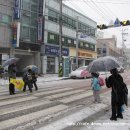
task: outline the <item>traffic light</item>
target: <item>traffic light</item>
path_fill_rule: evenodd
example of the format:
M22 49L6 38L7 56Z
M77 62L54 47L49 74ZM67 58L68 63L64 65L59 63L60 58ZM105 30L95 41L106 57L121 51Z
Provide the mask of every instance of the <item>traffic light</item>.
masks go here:
M128 20L127 21L123 21L119 23L123 26L125 26L130 25L130 21Z
M101 25L97 25L97 28L101 29L100 30L109 28L104 24Z

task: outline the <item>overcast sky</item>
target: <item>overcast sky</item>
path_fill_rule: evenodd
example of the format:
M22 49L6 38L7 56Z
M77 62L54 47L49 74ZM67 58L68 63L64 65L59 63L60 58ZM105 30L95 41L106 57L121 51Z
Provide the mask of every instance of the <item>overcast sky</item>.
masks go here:
M116 19L117 18L121 21L130 20L130 0L63 0L64 3L74 9L78 11L92 19L98 23L96 24L103 24L110 25L108 24L112 21L114 22ZM122 38L121 33L122 27L114 27L116 28L111 28L104 30L103 30L105 38L106 37L111 37L112 35L116 35L117 37L118 42L118 46L121 46L122 44ZM129 33L123 37L126 39L125 45L129 48L130 48L130 24L129 26L123 27L125 33Z

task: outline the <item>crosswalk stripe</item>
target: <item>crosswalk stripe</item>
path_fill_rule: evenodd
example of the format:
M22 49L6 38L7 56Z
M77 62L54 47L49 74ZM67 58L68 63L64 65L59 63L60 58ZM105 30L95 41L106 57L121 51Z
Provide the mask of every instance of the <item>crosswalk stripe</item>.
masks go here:
M72 90L74 91L65 92L53 95L44 97L51 100L52 99L59 98L65 96L72 95L70 94L75 94L80 92L84 92L86 90Z
M41 102L37 102L30 104L30 103L18 106L13 107L15 106L8 108L4 108L0 110L0 116L2 116L2 115L11 113L21 111L19 110L24 110L29 109L35 107L37 107L43 105L49 104L52 102L50 101L43 101Z
M0 124L0 130L10 128L8 127L12 127L19 124L26 123L29 121L42 117L47 115L50 114L57 113L55 112L61 111L68 108L68 106L62 105L58 105L53 107L52 107L36 112L32 113L22 116L11 119L4 121L3 120Z
M70 90L74 89L72 88L65 88L61 89L49 91L47 92L48 91L36 93L33 95L37 96L41 96L45 94L50 94L54 93L59 92Z
M30 97L18 98L16 96L16 98L5 100L0 101L0 106L7 105L9 104L21 102L29 100L37 99L37 97L29 96Z
M92 95L93 94L92 91L87 91L87 92L80 94L82 93L75 95L73 95L63 99L57 101L59 101L65 103L69 103L77 100L85 98Z

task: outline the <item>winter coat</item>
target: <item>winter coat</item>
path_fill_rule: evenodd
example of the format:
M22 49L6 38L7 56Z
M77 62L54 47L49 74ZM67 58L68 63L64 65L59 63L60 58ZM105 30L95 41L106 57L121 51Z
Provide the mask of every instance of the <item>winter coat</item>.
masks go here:
M115 103L120 103L118 104L123 105L124 104L123 93L122 94L123 88L122 89L123 85L123 82L124 84L122 76L118 74L116 75L112 75L108 77L110 78L106 79L106 85L109 89L111 87L112 89L112 93L111 94L112 98L112 102Z
M32 81L32 73L26 72L23 74L23 81L26 83L31 83Z
M98 78L94 77L92 79L92 84L91 82L93 89L93 90L98 91L101 89L101 85L100 87Z
M9 79L10 78L16 78L16 66L12 65L9 65L8 70Z

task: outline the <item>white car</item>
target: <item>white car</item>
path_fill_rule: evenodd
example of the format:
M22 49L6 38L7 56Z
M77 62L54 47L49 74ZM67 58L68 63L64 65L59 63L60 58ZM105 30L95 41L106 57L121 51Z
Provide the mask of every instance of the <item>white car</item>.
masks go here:
M92 74L87 71L87 66L83 66L81 67L80 67L74 71L72 71L69 75L70 78L84 78L93 77L90 75Z

